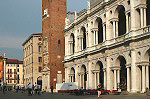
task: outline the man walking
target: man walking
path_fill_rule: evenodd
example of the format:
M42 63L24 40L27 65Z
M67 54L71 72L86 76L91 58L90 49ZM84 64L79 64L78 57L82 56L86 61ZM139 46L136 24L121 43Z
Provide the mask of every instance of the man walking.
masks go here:
M97 88L99 89L97 89L98 91L98 97L100 97L101 91L101 84L99 84Z

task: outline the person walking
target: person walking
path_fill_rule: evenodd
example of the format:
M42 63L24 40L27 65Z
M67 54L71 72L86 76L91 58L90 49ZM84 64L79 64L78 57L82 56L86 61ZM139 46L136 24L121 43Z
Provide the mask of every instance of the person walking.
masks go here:
M34 87L35 89L35 94L37 94L37 90L38 90L36 82L35 83Z
M53 90L54 88L52 83L51 90L52 95L53 94Z
M28 96L31 95L32 95L32 84L30 82L28 85Z
M100 83L97 87L98 93L98 97L100 97L101 93L101 85Z

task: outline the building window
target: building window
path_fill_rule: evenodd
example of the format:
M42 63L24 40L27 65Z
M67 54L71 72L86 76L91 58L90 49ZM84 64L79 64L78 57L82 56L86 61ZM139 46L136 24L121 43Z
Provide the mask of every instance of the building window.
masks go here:
M41 63L42 61L42 57L38 57L38 62Z
M14 75L14 79L16 79L16 75Z
M16 83L16 80L14 80L14 83Z
M10 83L12 83L12 80L10 80Z
M16 74L17 73L15 68L14 70L14 74Z
M19 72L19 69L16 70Z
M42 67L39 67L39 72L43 71L42 70Z
M38 46L38 51L41 52L42 52L42 46Z
M60 44L60 40L58 40L58 44Z
M12 69L10 69L10 73L12 73Z

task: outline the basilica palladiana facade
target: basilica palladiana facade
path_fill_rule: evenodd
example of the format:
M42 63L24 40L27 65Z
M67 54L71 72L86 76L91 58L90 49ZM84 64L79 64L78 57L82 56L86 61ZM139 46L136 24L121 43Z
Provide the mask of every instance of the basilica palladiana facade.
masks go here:
M150 0L91 0L88 4L88 9L83 11L79 13L69 13L74 15L73 20L66 17L65 35L64 33L65 41L65 55L64 59L65 75L65 82L78 82L78 88L91 89L96 89L98 84L101 83L104 89L111 90L115 90L119 87L123 90L130 92L140 92L142 93L146 91L146 88L150 89L150 67L149 69L150 63Z

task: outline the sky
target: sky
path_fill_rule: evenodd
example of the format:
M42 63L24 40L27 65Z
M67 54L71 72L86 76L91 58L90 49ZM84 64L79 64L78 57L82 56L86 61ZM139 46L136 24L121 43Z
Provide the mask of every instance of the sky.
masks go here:
M0 56L4 53L6 53L6 57L9 58L13 58L21 60L23 60L23 52L22 43L33 33L38 33L42 32L42 0L0 0L1 1L0 4ZM89 0L67 0L67 11L76 11L78 12L85 8L87 8L87 1Z

